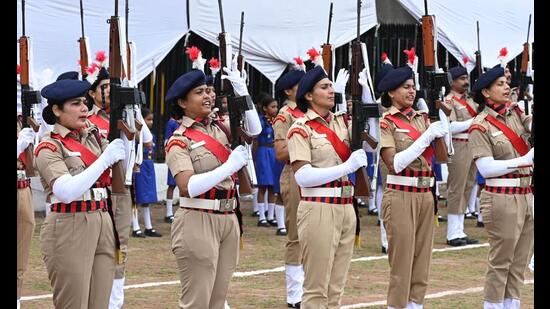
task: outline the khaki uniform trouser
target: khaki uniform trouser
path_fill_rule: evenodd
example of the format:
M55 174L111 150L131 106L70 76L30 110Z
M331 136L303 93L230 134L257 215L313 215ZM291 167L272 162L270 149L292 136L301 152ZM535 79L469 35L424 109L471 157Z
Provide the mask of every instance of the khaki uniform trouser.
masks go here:
M132 211L132 202L130 193L125 194L115 193L111 193L111 197L113 206L114 221L117 230L120 243L120 249L123 255L123 263L119 264L116 264L115 273L115 279L120 279L125 277L125 268L127 263L128 243L131 229Z
M315 202L300 201L297 213L298 233L302 252L304 273L303 293L301 305L301 309L339 308L344 289L346 279L352 256L356 224L356 218L352 204L331 204Z
M240 235L238 221L236 215L211 214L199 211L181 208L176 211L171 228L172 250L176 258L182 289L182 294L179 301L179 308L200 308L223 309L230 280L238 262L239 248L239 239Z
M503 194L491 193L483 190L480 199L480 206L485 226L489 239L488 267L484 291L486 301L500 303L506 298L520 299L521 289L524 283L524 274L531 257L534 237L533 194Z
M451 162L447 163L448 170L447 189L447 208L449 214L464 214L466 211L473 186L476 181L476 167L470 151L468 147L468 143L463 141L453 141L453 145L455 153L452 157Z
M35 225L34 210L32 200L31 187L17 189L17 298L21 298L21 293L23 281L23 276L27 269L29 255L32 237Z
M281 196L285 207L285 224L287 231L287 239L285 255L285 264L298 266L302 264L302 260L300 244L298 237L297 220L297 211L300 200L300 193L294 177L294 174L290 165L286 164L281 174L280 181Z
M108 308L115 268L115 240L111 218L107 211L98 210L91 212L67 213L51 212L46 218L42 226L40 235L41 249L48 274L53 290L53 302L56 309L74 309L78 308L85 309L103 309Z
M388 247L388 255L390 267L390 280L387 301L388 306L399 308L405 308L410 300L422 305L427 290L434 235L434 200L431 192L415 193L385 188L382 204L384 225L387 231Z

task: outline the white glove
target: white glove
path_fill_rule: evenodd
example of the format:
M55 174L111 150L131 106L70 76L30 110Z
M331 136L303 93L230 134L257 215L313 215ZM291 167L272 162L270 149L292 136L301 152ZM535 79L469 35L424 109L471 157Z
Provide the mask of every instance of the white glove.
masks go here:
M65 174L55 180L52 190L53 193L57 199L64 203L70 203L88 191L101 175L109 166L118 161L124 159L125 153L123 141L120 139L116 139L110 143L100 157L82 172L77 175L73 176L69 174Z
M245 129L246 127L245 133L250 136L256 136L260 134L262 130L262 126L259 117L258 113L255 108L255 105L253 105L253 109L245 111Z
M347 70L343 68L341 69L340 69L338 73L335 81L333 84L334 91L337 93L341 93L344 97L345 93L345 88L349 78L349 74Z
M23 128L19 133L19 135L17 139L17 157L19 157L21 153L23 153L29 145L34 143L35 135L36 135L33 129L31 128Z
M406 149L402 151L395 154L394 159L394 169L396 173L398 173L405 169L407 166L420 156L435 138L439 137L443 137L446 133L441 122L437 121L430 125L426 131L410 146Z
M152 142L153 138L152 134L145 121L141 113L141 109L136 106L135 109L136 113L136 119L142 124L142 128L141 130L143 133L142 139L140 141L144 142L142 143L147 143Z
M474 119L475 118L471 118L471 119L464 121L454 121L450 123L450 130L452 134L462 133L463 132L467 130L470 126Z
M418 111L422 112L423 113L429 114L429 109L427 104L423 98L419 98L417 102L417 107Z
M250 95L247 88L245 79L241 75L241 73L237 70L236 59L236 55L233 59L232 68L231 70L226 67L223 67L223 70L227 75L222 74L221 79L228 79L231 83L233 87L234 91L236 95L241 96Z
M367 103L372 103L376 102L376 101L372 95L369 85L367 73L367 69L365 68L359 73L359 77L358 81L359 83L362 87L362 102Z
M240 145L234 149L229 156L228 160L223 164L211 171L204 173L192 175L188 182L188 193L191 198L199 195L209 190L224 180L232 175L248 163L248 152L244 146Z
M483 157L479 158L475 161L477 169L481 175L485 178L497 177L513 172L517 170L521 167L527 166L533 164L534 152L534 147L529 150L529 152L523 156L517 158L506 160L496 160L492 157Z
M298 185L302 187L313 187L325 184L338 179L344 176L354 172L359 168L368 164L366 153L361 149L360 149L353 152L346 162L336 166L325 168L315 168L310 165L312 164L307 164L301 167L295 174L295 178Z

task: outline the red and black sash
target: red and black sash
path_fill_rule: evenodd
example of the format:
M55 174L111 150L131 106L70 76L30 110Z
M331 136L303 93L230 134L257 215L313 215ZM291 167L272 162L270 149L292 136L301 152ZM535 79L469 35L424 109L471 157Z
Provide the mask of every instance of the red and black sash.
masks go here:
M416 141L421 135L421 134L416 128L411 125L392 115L388 114L384 118L389 120L391 121L400 129L408 130L408 131L407 135L413 139L413 141ZM432 158L434 154L434 150L432 146L430 144L425 150L422 154L422 155L426 160L431 167L432 159Z
M67 136L63 138L58 134L52 133L51 137L60 141L65 147L71 151L80 153L80 158L87 168L89 166L97 160L98 156L86 147L79 142ZM107 186L111 184L111 179L109 175L109 169L106 169L103 173L98 179L102 186Z
M505 136L509 139L516 150L522 156L526 154L529 150L529 148L525 141L519 136L511 129L503 123L499 121L494 117L490 115L487 115L486 118L489 122L503 132Z
M463 100L455 96L452 98L460 104L466 107L470 115L473 117L477 116L477 114L475 110L468 104L466 100Z
M191 128L185 128L187 129L183 132L183 136L187 137L196 143L203 141L205 142L205 148L209 150L222 164L226 162L231 152L222 144L218 141L207 134L195 129Z
M312 120L305 122L306 126L307 125L318 133L321 134L325 134L328 141L330 141L336 152L343 162L344 162L350 157L351 153L350 149L337 135L337 134L328 127L324 125L319 122Z

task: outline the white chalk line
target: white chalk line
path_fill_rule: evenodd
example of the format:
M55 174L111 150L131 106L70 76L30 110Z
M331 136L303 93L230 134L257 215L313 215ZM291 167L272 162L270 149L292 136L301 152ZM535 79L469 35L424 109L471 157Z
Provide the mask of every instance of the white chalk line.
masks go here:
M440 298L448 296L465 294L469 294L483 292L484 287L475 287L462 290L454 290L444 291L436 293L426 295L425 298L427 299ZM341 309L352 309L365 308L375 306L383 306L387 305L387 300L380 300L382 301L377 301L366 303L362 303L343 306L342 305ZM524 283L525 285L534 283L534 280L525 280Z
M243 272L234 272L232 276L238 278L276 272L281 272L285 270L285 266L276 267L276 268ZM130 289L151 287L167 285L171 285L180 284L179 280L174 281L154 282L140 284L128 285L124 286L124 289ZM484 247L488 247L489 245L487 242L482 244L470 245L458 247L454 247L437 249L433 249L432 252L438 252L455 251L479 248ZM370 261L387 259L387 255L382 255L380 256L373 256L357 258L351 260L351 262L364 261ZM43 294L45 295L25 296L21 297L21 301L26 301L44 299L53 297L53 294Z

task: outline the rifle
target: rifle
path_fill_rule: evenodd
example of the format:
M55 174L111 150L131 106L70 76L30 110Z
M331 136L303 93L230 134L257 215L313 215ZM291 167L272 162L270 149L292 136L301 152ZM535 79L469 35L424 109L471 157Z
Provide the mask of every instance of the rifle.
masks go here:
M322 53L323 65L324 69L327 73L329 79L334 80L333 72L332 67L332 46L330 43L330 35L331 25L333 13L333 3L331 2L330 4L328 28L327 39L326 43L321 46L322 48Z
M244 26L244 11L242 11L241 14L240 30L239 43L237 61L237 68L241 73L241 77L244 67L244 58L242 55L242 38Z
M243 113L247 110L253 109L253 103L250 96L236 97L233 94L233 90L229 80L221 80L221 72L216 78L219 82L217 83L216 92L220 94L216 97L220 100L220 106L222 97L227 97L228 103L227 102L230 123L231 141L231 149L235 149L238 146L245 143L250 144L253 140L247 136L242 129L241 125ZM222 0L218 0L221 28L221 33L218 34L220 57L220 67L230 67L231 51L231 39L229 34L225 32L223 15ZM245 166L238 171L239 187L239 193L242 195L252 194L252 187L249 174ZM242 22L245 14L241 13ZM221 91L218 90L221 84Z
M475 53L476 69L477 73L477 77L476 79L483 74L481 58L480 42L479 35L479 21L476 21L477 27L477 44L478 48L476 52Z
M22 0L22 35L19 39L20 55L20 65L21 71L20 75L21 91L22 115L22 127L31 127L36 132L38 132L40 125L37 118L40 117L40 106L41 98L40 91L34 90L30 87L29 76L29 40L30 38L25 35L25 0ZM27 147L25 151L25 156L27 164L25 164L25 169L27 176L35 176L35 170L33 164L34 159L33 148L32 144ZM37 144L38 134L35 139L35 144Z
M441 88L449 89L452 83L452 79L450 73L446 73L438 68L435 49L435 45L438 41L434 38L436 31L434 17L428 14L427 0L424 0L425 8L425 15L422 16L423 46L424 63L425 71L424 88L421 96L425 99L430 111L428 116L433 120L440 120L439 113L440 108L448 117L451 112L442 102L444 99L444 90ZM435 154L437 163L445 163L449 162L449 155L453 153L447 150L452 149L452 145L447 146L445 139L443 137L435 139Z
M118 0L115 0L115 14L107 21L110 25L109 50L110 99L110 115L108 140L112 141L124 134L129 141L133 141L135 137L134 121L134 106L141 98L138 88L122 86L122 76L123 72L122 57L122 52L120 49L120 39L121 35L120 28L120 19L118 15ZM112 193L128 193L127 185L131 185L131 177L128 182L124 169L123 162L119 161L114 164L112 168ZM131 160L132 156L127 159L127 163Z
M90 51L87 38L85 37L84 26L84 17L83 2L84 1L80 0L80 4L81 26L81 32L82 36L78 39L79 44L80 56L80 62L81 74L84 79L87 75L87 74L86 70L89 65L90 60L89 56L90 54L89 50Z
M520 73L521 71L520 87L520 91L518 100L524 100L525 115L529 114L529 103L525 94L526 91L528 90L529 84L532 84L532 80L527 76L527 73L529 65L529 48L530 50L529 41L529 36L531 21L531 13L529 19L527 35L527 41L523 44L523 48Z

